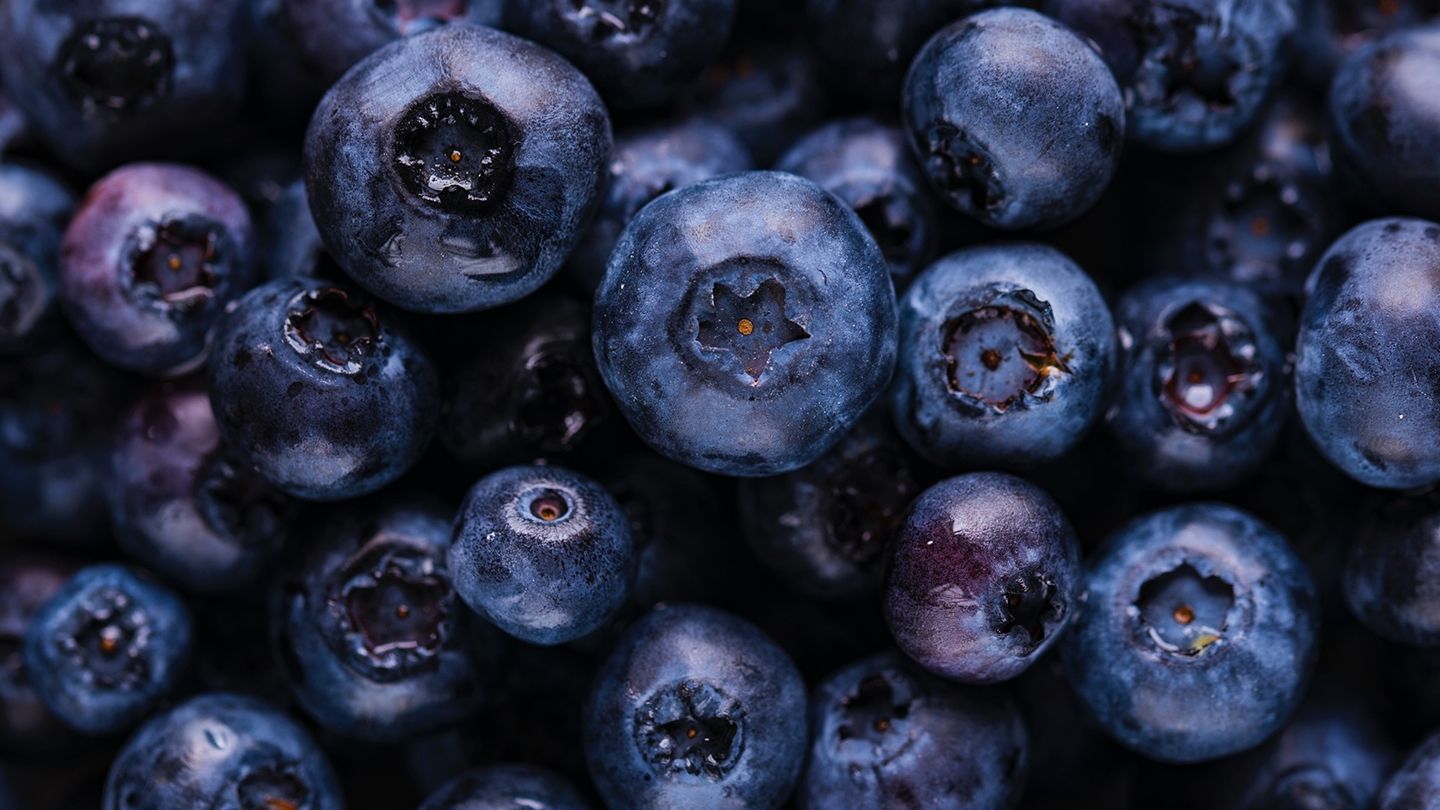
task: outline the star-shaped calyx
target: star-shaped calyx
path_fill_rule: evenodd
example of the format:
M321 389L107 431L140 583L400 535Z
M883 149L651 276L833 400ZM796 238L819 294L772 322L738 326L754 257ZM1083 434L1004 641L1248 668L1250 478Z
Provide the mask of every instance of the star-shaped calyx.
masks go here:
M727 351L734 355L757 384L774 351L789 343L810 338L809 333L785 314L786 290L776 278L764 279L749 296L741 296L725 283L715 282L712 293L712 317L700 321L697 339L703 348Z

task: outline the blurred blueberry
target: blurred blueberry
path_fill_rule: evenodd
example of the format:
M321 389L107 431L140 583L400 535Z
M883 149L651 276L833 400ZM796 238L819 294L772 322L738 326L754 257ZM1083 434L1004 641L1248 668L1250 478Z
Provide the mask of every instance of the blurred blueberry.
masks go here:
M38 350L40 342L55 336L58 330L58 294L57 265L61 234L75 206L75 197L60 181L45 171L14 163L0 163L0 353L6 354L28 349Z
M685 108L702 113L729 129L745 144L758 168L768 167L802 135L823 119L827 105L820 65L810 52L796 42L738 39L705 73L687 97Z
M1440 805L1440 733L1436 733L1425 740L1412 751L1397 771L1392 774L1384 784L1372 804L1373 810L1416 810Z
M1296 74L1304 83L1321 90L1328 88L1336 70L1345 59L1364 46L1394 30L1415 26L1440 14L1440 4L1433 0L1305 0L1301 5L1301 18L1295 41Z
M263 263L266 274L270 280L294 276L306 276L343 282L347 277L337 264L322 240L311 214L303 180L297 180L284 188L282 195L271 209L267 223L267 244Z
M513 808L528 808L532 810L587 810L588 804L571 784L561 776L545 769L530 765L500 764L472 770L454 779L431 794L421 806L419 810L509 810Z
M1392 642L1430 647L1440 645L1440 593L1436 593L1429 571L1430 561L1440 554L1440 492L1430 489L1414 493L1373 493L1359 511L1360 519L1346 554L1342 580L1345 598L1353 614L1373 632Z
M78 566L65 560L31 554L19 555L11 553L0 560L0 750L13 757L47 757L68 752L76 746L76 736L42 702L31 684L24 660L25 636L35 614L72 576Z

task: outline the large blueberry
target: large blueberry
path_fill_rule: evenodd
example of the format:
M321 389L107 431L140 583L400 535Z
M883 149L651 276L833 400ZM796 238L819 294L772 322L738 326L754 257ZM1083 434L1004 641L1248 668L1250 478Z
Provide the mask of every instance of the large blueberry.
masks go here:
M783 805L799 778L806 748L806 694L801 676L785 653L755 626L728 613L704 606L681 604L658 609L630 629L598 673L584 713L584 747L590 773L602 797L612 810L666 810L679 807L721 810L773 810Z
M549 770L531 765L501 764L470 770L439 788L426 799L419 810L510 810L515 807L530 810L588 810L589 805L565 778Z
M968 248L946 256L922 272L901 300L899 366L889 396L898 430L919 454L943 467L974 466L1019 469L1056 458L1076 444L1100 415L1115 360L1115 331L1109 310L1095 285L1080 268L1054 248L1028 242Z
M884 260L856 213L809 180L777 172L752 172L704 181L664 195L641 211L622 234L596 297L594 342L601 373L622 411L641 438L664 455L708 471L743 476L771 475L800 467L819 456L849 429L888 382L894 364L895 295Z
M57 264L61 234L75 206L74 196L62 183L45 171L13 163L0 163L0 354L35 348L42 340L55 334L57 326Z
M1099 724L1124 745L1148 757L1168 762L1192 762L1220 757L1255 747L1287 721L1301 700L1317 652L1318 614L1316 591L1308 573L1282 536L1247 513L1221 504L1191 504L1141 516L1110 536L1091 562L1075 620L1060 646L1072 684Z
M1307 284L1309 295L1302 313L1296 351L1296 405L1307 432L1324 455L1352 477L1369 486L1401 489L1426 485L1440 478L1440 406L1436 405L1434 380L1440 376L1440 326L1433 314L1440 301L1440 224L1416 219L1394 218L1369 221L1346 233L1324 254Z
M1363 506L1347 550L1342 575L1343 593L1353 614L1373 632L1393 642L1431 647L1440 644L1440 594L1430 573L1432 560L1440 559L1440 493L1430 490L1413 493L1374 493Z
M211 402L222 437L241 452L276 487L299 498L336 500L368 493L394 480L419 459L434 433L439 407L438 379L428 354L409 335L398 316L349 287L312 279L280 279L252 290L231 309L217 331L209 374Z
M992 227L1010 229L1055 227L1079 216L1099 199L1117 165L1125 131L1125 111L1120 90L1103 60L1087 42L1059 22L1025 8L1001 8L978 13L951 24L934 35L914 58L905 81L903 118L912 147L932 186L951 206Z
M528 295L553 276L580 237L605 178L611 142L608 112L585 77L557 55L538 45L495 30L467 24L453 24L389 44L360 62L329 90L315 112L305 139L305 183L315 222L338 264L363 287L402 308L424 312L466 312L490 308Z
M470 607L508 633L530 643L552 645L579 638L611 619L625 602L635 578L637 563L629 520L611 495L593 480L562 468L536 465L506 468L481 479L470 491L456 516L449 563L457 592Z

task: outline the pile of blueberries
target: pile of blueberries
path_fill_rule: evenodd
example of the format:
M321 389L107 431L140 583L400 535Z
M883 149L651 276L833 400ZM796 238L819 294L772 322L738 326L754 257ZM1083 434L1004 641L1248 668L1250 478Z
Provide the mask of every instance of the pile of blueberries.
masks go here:
M0 810L1381 810L1440 808L1440 0L633 0L0 0Z

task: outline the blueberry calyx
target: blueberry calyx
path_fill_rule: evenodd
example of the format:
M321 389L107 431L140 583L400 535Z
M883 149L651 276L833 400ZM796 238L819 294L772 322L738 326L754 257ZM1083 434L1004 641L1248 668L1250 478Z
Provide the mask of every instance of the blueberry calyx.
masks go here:
M579 34L582 41L597 42L611 41L621 45L633 45L646 39L657 26L665 7L664 0L555 0L561 5L563 17Z
M950 391L980 409L1000 413L1031 401L1049 401L1061 374L1069 374L1068 356L1060 357L1053 342L1053 317L1048 303L1038 301L1030 291L1019 291L1000 300L968 310L948 320L942 327L941 349L947 363L947 383Z
M1006 585L1000 597L993 623L994 630L1001 635L1009 635L1018 629L1023 631L1028 639L1025 654L1037 647L1046 637L1046 623L1058 621L1064 617L1065 607L1062 601L1057 599L1058 591L1053 581L1042 573L1032 571L1016 577Z
M831 531L825 535L831 546L857 565L865 565L878 555L901 520L905 509L913 499L918 486L900 453L889 447L879 447L872 450L850 463L838 468L828 484L835 511Z
M401 36L419 33L441 24L465 18L469 12L469 0L374 0L372 9Z
M603 417L604 402L597 388L585 372L584 366L568 350L536 352L527 359L525 366L527 372L513 389L512 400L516 403L511 412L514 416L516 430L526 444L546 452L563 452L582 443Z
M212 298L217 277L215 266L223 260L217 249L219 225L202 217L187 217L146 224L137 229L127 252L127 263L138 286L157 292L161 301L182 309L197 307Z
M1154 386L1161 403L1176 424L1189 433L1214 433L1237 426L1245 420L1235 418L1241 411L1240 405L1257 389L1265 374L1252 331L1236 314L1218 306L1193 302L1179 309L1164 322L1164 329L1170 340L1156 365Z
M203 461L194 482L195 502L201 516L216 535L230 540L243 549L277 538L289 510L287 497L272 486L254 469L240 462L221 448L207 456Z
M562 489L551 487L538 487L525 491L517 500L518 512L527 520L548 525L554 525L568 520L576 511L574 507L575 498L573 494Z
M1143 66L1137 73L1134 83L1135 92L1146 102L1158 102L1163 109L1174 110L1187 98L1196 99L1210 110L1225 111L1234 108L1238 102L1231 85L1237 72L1244 69L1224 47L1233 43L1215 43L1206 48L1200 47L1200 29L1205 26L1219 28L1224 24L1219 20L1205 17L1196 11L1178 5L1145 5L1142 19L1133 21L1140 50L1143 54Z
M76 27L59 49L59 70L63 85L69 96L80 105L86 118L130 113L150 106L169 95L174 65L174 56L170 39L153 23L140 17L115 17L93 20Z
M708 350L729 352L738 360L752 380L752 385L758 385L774 351L792 342L808 339L810 334L786 314L786 289L774 276L765 279L749 294L741 295L725 282L715 282L709 300L709 316L700 318L697 339L701 347Z
M47 300L45 286L33 262L27 257L7 244L0 242L0 342L12 340L28 333L45 311Z
M1226 188L1222 205L1207 224L1206 243L1208 265L1214 267L1237 267L1237 277L1243 280L1273 281L1273 265L1297 262L1309 254L1313 243L1324 232L1321 217L1295 183L1268 163L1261 163L1252 169L1248 176L1230 183Z
M1172 570L1146 581L1141 587L1135 605L1144 633L1160 650L1185 657L1194 657L1223 642L1228 625L1228 615L1235 602L1234 587L1217 575L1203 575L1187 561Z
M913 698L902 683L899 691L886 673L876 673L863 678L854 689L841 698L840 703L846 721L835 730L839 740L862 739L882 748L898 734L896 728L908 718ZM901 735L909 745L908 735Z
M1002 177L994 160L983 147L972 142L966 134L950 124L938 123L927 128L927 173L941 184L945 196L963 212L982 218L985 213L1001 208L1006 198Z
M388 672L399 678L433 660L449 638L454 620L451 607L453 588L430 556L380 536L369 542L337 571L327 592L332 615L338 620L346 648L365 663L371 678Z
M476 214L489 208L503 197L512 179L515 142L511 126L505 115L488 101L458 92L442 92L419 98L401 115L393 131L393 158L391 165L400 187L423 207L432 207L458 214Z
M107 689L130 689L141 685L148 676L148 663L144 653L149 644L151 630L148 614L141 608L134 606L129 595L117 589L101 589L88 596L63 632L60 647L70 657L76 668L90 682Z
M739 703L710 682L687 679L660 689L642 704L635 716L635 742L643 758L662 776L684 773L717 782L724 778L739 759L744 743L743 725L744 713Z
M310 794L309 788L292 767L275 768L269 765L249 771L236 785L236 796L242 810L299 810L306 805Z
M286 340L296 352L322 369L357 376L363 368L365 359L381 339L378 319L372 306L361 300L352 300L352 295L341 289L333 287L303 292L292 301L284 328Z

